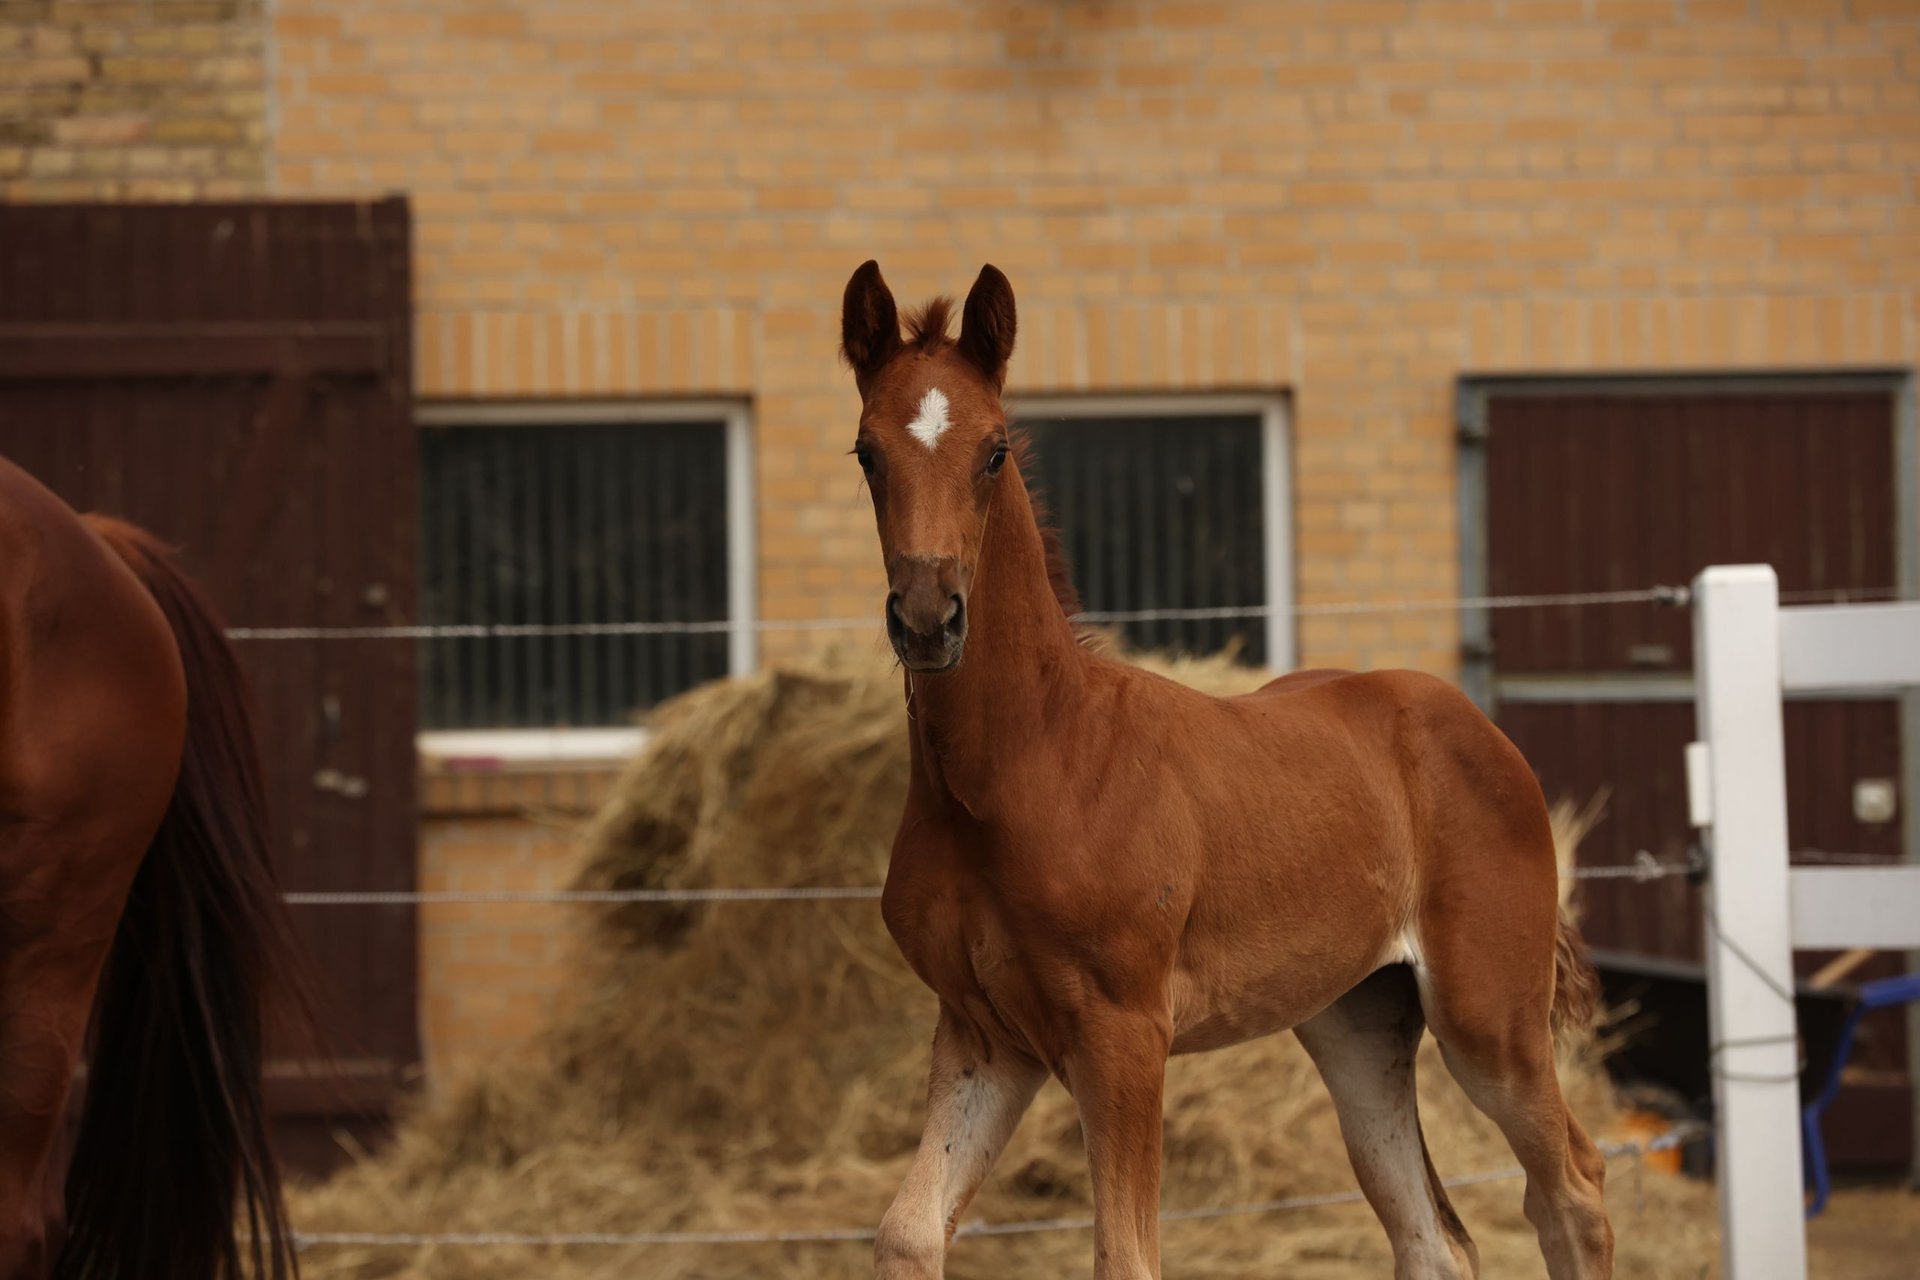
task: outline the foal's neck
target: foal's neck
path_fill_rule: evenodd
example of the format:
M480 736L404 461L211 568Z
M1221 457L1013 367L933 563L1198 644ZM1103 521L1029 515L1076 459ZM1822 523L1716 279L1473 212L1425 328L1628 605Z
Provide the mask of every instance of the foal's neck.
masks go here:
M915 765L977 818L992 811L1001 769L1013 756L1044 745L1082 696L1088 657L1052 588L1045 547L1023 478L1011 468L993 501L967 603L969 626L963 661L954 671L938 675L908 675L908 701Z

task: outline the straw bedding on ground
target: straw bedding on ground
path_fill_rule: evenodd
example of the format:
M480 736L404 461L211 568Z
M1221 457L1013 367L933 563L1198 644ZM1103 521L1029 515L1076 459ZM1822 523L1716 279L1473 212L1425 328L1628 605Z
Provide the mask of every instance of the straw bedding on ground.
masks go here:
M876 1224L915 1148L934 1002L900 960L870 901L605 908L584 929L576 986L544 1034L425 1103L385 1152L294 1198L303 1230L519 1232L862 1228ZM906 752L900 674L869 655L784 667L694 690L655 713L656 735L582 845L583 887L878 884L905 789ZM1294 1038L1278 1037L1172 1063L1168 1074L1164 1202L1171 1210L1339 1191L1353 1185L1328 1098ZM305 1256L309 1276L324 1277L838 1277L864 1274L867 1244L620 1248L317 1248ZM1164 1242L1168 1277L1374 1277L1392 1272L1383 1236L1364 1204L1168 1225ZM1091 1203L1079 1131L1069 1098L1050 1083L968 1215L989 1222L1084 1215ZM1609 1182L1624 1277L1699 1277L1711 1272L1712 1202L1703 1189L1621 1163ZM1446 1176L1510 1167L1511 1154L1450 1082L1429 1041L1421 1058L1421 1107L1436 1163ZM947 1270L955 1278L1087 1275L1092 1264L1086 1231L960 1240ZM1516 1180L1455 1193L1491 1278L1541 1273ZM1577 1062L1564 1069L1569 1096L1596 1135L1619 1132L1600 1074ZM1149 664L1214 693L1244 690L1261 677L1220 659Z

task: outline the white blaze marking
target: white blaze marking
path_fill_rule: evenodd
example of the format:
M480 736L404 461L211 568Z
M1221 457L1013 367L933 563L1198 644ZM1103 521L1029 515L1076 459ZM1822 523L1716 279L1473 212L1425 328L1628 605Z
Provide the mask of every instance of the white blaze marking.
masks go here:
M908 431L931 451L935 448L940 437L951 425L948 413L949 403L944 393L937 388L930 388L924 395L918 408L917 415L908 425Z

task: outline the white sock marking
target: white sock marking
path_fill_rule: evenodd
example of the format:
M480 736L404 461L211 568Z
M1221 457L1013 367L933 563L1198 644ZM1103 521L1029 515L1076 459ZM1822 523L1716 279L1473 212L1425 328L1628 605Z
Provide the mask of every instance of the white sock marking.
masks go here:
M940 437L951 425L948 413L949 403L944 393L937 388L930 388L925 393L918 408L917 415L908 425L908 431L931 451L935 448Z

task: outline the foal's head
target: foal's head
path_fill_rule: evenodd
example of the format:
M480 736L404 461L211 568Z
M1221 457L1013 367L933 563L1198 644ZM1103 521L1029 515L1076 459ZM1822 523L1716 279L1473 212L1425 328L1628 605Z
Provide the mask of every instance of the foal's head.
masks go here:
M958 340L947 337L951 299L937 298L909 318L904 338L895 302L873 260L856 269L844 293L841 350L853 369L863 404L854 452L868 479L889 583L884 622L897 657L912 671L948 671L961 660L967 631L967 598L993 497L1009 458L1010 444L1001 393L1017 327L1014 297L1006 277L990 264L983 267L964 304Z

